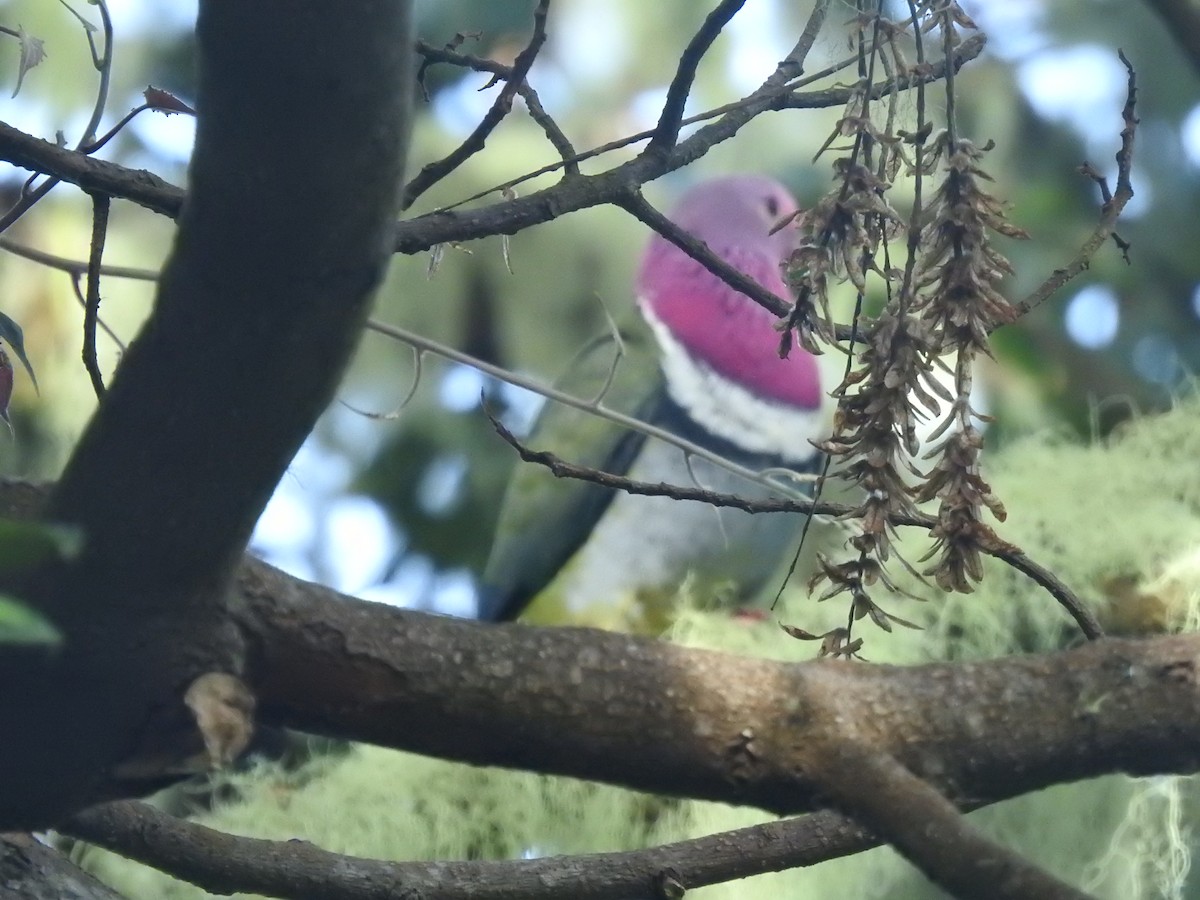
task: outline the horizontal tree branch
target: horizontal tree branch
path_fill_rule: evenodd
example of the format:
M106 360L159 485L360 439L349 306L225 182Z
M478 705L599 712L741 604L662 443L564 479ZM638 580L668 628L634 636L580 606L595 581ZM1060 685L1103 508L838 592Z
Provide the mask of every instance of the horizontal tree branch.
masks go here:
M191 746L164 747L173 735L199 737L181 699L189 684L209 672L238 674L243 649L224 609L226 591L260 512L297 449L331 399L361 335L374 291L385 269L407 143L412 73L409 4L395 0L348 0L334 12L319 6L300 16L286 0L266 0L250 5L203 2L197 24L200 120L189 175L191 187L150 315L128 350L48 500L47 517L79 527L86 538L77 557L38 571L22 584L5 584L59 626L66 649L56 655L8 646L0 657L0 721L22 740L0 741L0 827L41 827L100 800L127 795L120 774L166 768L192 756ZM371 191L348 195L345 172L370 174ZM94 172L94 161L76 159L83 172Z
M637 851L502 861L395 862L358 858L330 852L300 840L276 841L234 836L175 818L142 802L121 801L88 809L63 827L66 833L154 867L215 893L251 892L300 900L393 900L399 893L429 900L507 900L556 900L566 895L583 900L662 900L667 878L687 889L808 865L879 845L866 831L838 813L823 812Z
M263 722L484 765L500 765L603 781L642 790L756 806L782 814L813 810L823 792L817 743L844 740L894 760L953 799L998 800L1061 782L1119 771L1140 774L1195 771L1200 765L1199 635L1133 641L1108 639L1062 653L977 663L904 668L825 660L791 665L685 648L654 640L579 628L545 629L454 620L357 601L251 561L240 578L244 628L253 649L248 681L257 693Z
M261 721L481 764L532 768L659 792L751 804L782 813L817 808L841 777L829 762L832 747L843 765L853 752L901 766L956 802L975 806L1057 783L1117 771L1135 774L1188 773L1200 766L1197 675L1200 635L1137 641L1102 641L1065 653L984 663L903 668L831 661L794 664L745 659L593 630L497 626L414 613L350 598L247 559L238 578L238 618L252 648L248 680L258 693ZM800 842L794 851L772 845L755 872L800 865L863 849L869 835L832 813L822 813L770 838ZM169 834L130 839L125 817L108 838L79 834L161 865L202 866L213 844L173 849ZM738 876L680 844L626 859L649 871L665 858L688 886ZM46 488L11 481L0 488L0 514L21 518L37 516ZM269 865L246 878L275 879ZM264 889L260 880L243 883L242 889ZM970 723L958 713L971 704Z

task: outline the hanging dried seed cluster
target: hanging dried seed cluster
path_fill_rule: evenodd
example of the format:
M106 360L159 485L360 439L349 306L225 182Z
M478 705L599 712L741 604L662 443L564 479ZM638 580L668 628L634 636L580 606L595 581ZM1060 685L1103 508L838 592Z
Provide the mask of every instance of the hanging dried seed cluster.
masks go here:
M919 96L917 128L911 133L886 134L872 122L866 78L822 152L839 137L854 137L849 156L835 161L835 188L804 216L802 244L790 260L790 283L799 301L788 324L806 350L833 337L828 294L830 282L849 281L862 298L869 276L879 276L889 298L880 316L856 322L860 352L833 393L839 402L832 436L821 445L834 462L834 476L858 486L864 498L851 515L859 531L850 541L855 557L841 563L822 557L809 589L826 582L820 601L846 592L852 599L847 626L819 636L788 627L794 636L822 640L821 654L854 656L863 643L850 634L855 621L866 617L890 632L892 623L917 627L882 610L870 597L869 588L878 582L896 591L884 567L892 555L893 518L915 515L919 503L938 500L939 508L927 574L944 590L969 591L982 576L980 548L1001 543L982 519L984 507L1001 520L1005 509L979 473L982 438L970 403L973 363L980 353L989 354L988 333L1015 317L1014 309L996 288L1011 266L990 243L991 234L1025 236L1006 222L1001 203L982 188L989 179L980 166L985 149L954 136L953 123L935 135L924 114L924 95ZM908 66L895 43L905 26L892 22L874 32L890 50L888 69L913 72L925 67L920 34L940 27L947 53L959 42L958 28L973 26L953 2L923 2L908 27L918 50L917 65ZM914 180L914 206L907 222L889 203L890 181L901 173ZM929 439L937 444L920 460L919 423L942 416ZM889 244L902 236L907 246L906 266L894 270L888 263ZM934 177L940 181L931 203L922 209L922 186ZM953 391L935 376L952 371Z

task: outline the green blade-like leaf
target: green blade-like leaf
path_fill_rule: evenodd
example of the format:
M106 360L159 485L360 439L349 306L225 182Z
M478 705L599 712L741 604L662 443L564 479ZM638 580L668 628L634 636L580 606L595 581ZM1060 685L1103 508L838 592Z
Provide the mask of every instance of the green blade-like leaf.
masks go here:
M83 535L78 528L60 525L20 521L0 518L0 575L8 575L25 571L53 559L69 560L77 556L82 547Z
M16 322L0 311L0 339L10 345L28 373L35 388L40 393L33 368L26 354L24 346L23 330Z
M62 636L54 625L34 610L14 598L0 594L0 645L9 644L40 644L56 646L62 642Z

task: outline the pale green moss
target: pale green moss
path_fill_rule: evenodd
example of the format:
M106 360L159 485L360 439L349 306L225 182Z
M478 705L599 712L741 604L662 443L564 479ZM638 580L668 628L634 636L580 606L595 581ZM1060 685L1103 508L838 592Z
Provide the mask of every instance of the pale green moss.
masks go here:
M301 837L338 852L389 859L500 857L634 848L768 820L760 813L712 804L653 800L624 791L517 773L478 769L363 746L342 759L325 761L319 774L300 785L268 769L237 779L247 802L222 808L202 821L222 830L282 839ZM989 473L1011 516L998 530L1099 607L1110 621L1196 623L1200 595L1200 405L1189 402L1167 415L1137 422L1107 444L1085 447L1060 438L1024 441L992 459ZM1069 880L1111 900L1183 898L1192 842L1188 826L1198 793L1193 778L1114 778L1063 786L974 814L982 828ZM972 596L936 597L893 566L906 587L930 598L924 603L878 595L883 608L927 625L927 631L898 630L890 636L859 622L866 657L879 661L980 658L1060 647L1076 638L1070 622L1052 599L1021 575L992 563L987 578ZM894 854L883 850L820 866L695 891L702 898L833 896L922 900L942 896ZM673 637L688 643L787 659L809 658L815 645L791 640L773 622L732 623L725 613L689 612L680 617ZM90 869L133 898L201 897L202 892L97 850L82 854ZM845 604L836 598L818 606L794 591L780 616L815 632L843 623ZM920 557L920 538L907 542L906 558ZM1135 604L1147 604L1155 613L1125 615Z

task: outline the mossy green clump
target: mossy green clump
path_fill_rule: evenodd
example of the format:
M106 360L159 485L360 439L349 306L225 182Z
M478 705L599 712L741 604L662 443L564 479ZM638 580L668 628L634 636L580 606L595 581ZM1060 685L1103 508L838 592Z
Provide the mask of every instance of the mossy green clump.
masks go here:
M708 803L664 800L569 780L459 765L361 746L342 758L322 760L301 779L268 767L235 779L244 802L222 806L200 820L224 831L277 839L302 838L334 851L382 859L479 859L638 848L769 820L763 813ZM989 459L988 474L1010 517L997 531L1051 570L1096 608L1104 620L1128 631L1192 626L1200 608L1200 426L1200 403L1186 402L1168 414L1134 422L1109 441L1087 446L1059 437L1030 438ZM1191 778L1130 779L1116 776L1052 789L977 812L972 818L988 833L1098 897L1126 900L1196 896L1188 878L1198 784ZM894 566L900 584L927 601L876 594L880 606L926 627L885 633L862 621L855 626L869 660L916 663L933 659L973 659L1057 649L1078 640L1072 621L1042 589L1002 564L990 560L985 580L972 595L940 596ZM887 849L829 863L690 892L701 898L846 897L927 900L944 896ZM680 616L672 635L677 641L797 661L811 657L815 646L789 637L772 621L731 623L727 613L689 611ZM132 898L196 898L205 893L102 851L87 848L80 855L87 868ZM798 590L785 598L781 619L819 633L844 621L846 605L838 598L816 605ZM923 535L905 535L904 556L913 561L922 555Z

